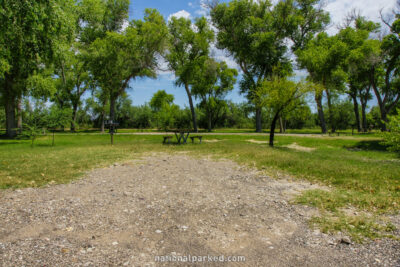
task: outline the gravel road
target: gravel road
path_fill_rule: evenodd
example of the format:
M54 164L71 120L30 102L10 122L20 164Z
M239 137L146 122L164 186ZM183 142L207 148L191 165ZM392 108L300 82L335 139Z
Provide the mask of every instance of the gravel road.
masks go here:
M192 158L185 154L154 154L137 160L92 171L79 180L69 184L48 186L40 189L4 190L0 192L0 266L176 266L178 262L164 262L168 260L181 260L202 261L197 263L181 262L180 266L197 265L222 266L400 266L400 243L392 240L380 240L361 245L345 243L346 238L324 234L316 230L310 229L307 220L318 212L311 207L289 204L294 195L304 190L318 187L309 183L282 179L278 180L270 178L226 160L220 161L203 158ZM215 257L226 262L211 262Z

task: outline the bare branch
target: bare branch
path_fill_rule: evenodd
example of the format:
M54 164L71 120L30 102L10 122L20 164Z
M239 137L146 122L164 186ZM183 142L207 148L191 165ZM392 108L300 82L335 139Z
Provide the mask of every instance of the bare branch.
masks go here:
M385 17L383 13L383 9L380 9L379 14L380 12L380 17L382 22L391 29L392 29L392 26L390 22L391 18L387 17Z
M363 17L361 16L361 12L359 9L355 8L353 8L345 17L343 22L337 25L337 29L339 30L344 29L351 26L351 24L355 22L358 18Z
M205 0L202 4L207 8L211 10L215 8L220 2L219 0Z

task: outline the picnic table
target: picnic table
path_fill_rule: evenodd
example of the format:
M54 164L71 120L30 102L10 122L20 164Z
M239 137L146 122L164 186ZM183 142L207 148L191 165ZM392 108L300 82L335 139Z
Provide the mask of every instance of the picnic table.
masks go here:
M171 130L172 133L173 131L177 140L178 144L185 144L187 143L187 140L189 136L192 131L187 129L178 129L174 130Z
M189 137L190 133L194 132L193 131L189 129L177 129L173 130L169 130L166 132L173 132L177 140L178 144L186 144ZM168 143L170 143L170 139L172 139L172 136L164 136L164 140L163 143L165 143L167 139L168 141ZM194 142L194 138L199 138L199 139L201 143L201 136L193 136L192 138L191 136L192 142Z

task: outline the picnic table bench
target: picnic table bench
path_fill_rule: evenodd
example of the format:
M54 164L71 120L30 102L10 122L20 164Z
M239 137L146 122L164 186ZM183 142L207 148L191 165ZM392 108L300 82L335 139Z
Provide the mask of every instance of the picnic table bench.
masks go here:
M194 143L194 139L197 139L195 138L199 139L199 143L201 144L202 140L202 136L191 136L190 139L191 137L192 143Z

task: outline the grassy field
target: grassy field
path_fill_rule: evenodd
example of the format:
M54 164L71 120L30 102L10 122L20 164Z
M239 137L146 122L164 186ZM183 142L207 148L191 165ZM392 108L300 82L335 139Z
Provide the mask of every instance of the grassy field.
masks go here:
M305 192L294 201L298 203L315 206L320 209L322 216L314 218L311 223L326 231L345 231L350 233L354 239L360 240L364 237L375 238L392 234L393 226L384 218L389 214L398 212L400 203L400 160L397 154L388 152L380 143L380 139L374 136L340 137L324 137L318 138L299 136L277 136L276 148L270 148L267 144L259 141L267 141L267 136L225 135L206 135L204 139L220 141L193 145L162 145L161 135L116 135L114 146L109 146L109 135L82 134L76 135L56 135L56 145L51 147L51 136L39 137L34 147L30 147L30 140L0 140L0 188L36 187L56 183L65 183L77 178L87 171L97 167L108 166L114 162L123 161L139 157L144 152L163 152L170 153L185 151L194 155L204 155L209 154L230 159L259 169L274 177L289 175L297 179L302 179L328 186L329 190L314 190ZM348 210L354 211L350 217Z

